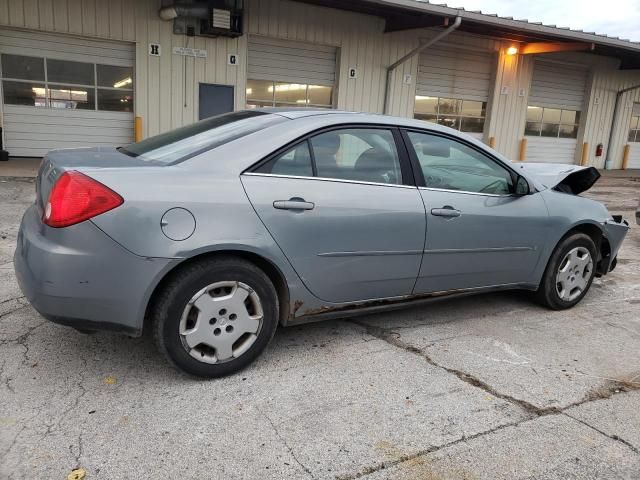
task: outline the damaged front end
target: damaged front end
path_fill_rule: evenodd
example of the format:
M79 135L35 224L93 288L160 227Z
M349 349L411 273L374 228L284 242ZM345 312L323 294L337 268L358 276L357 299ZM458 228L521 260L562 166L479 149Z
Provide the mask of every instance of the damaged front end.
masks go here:
M565 193L577 195L586 191L592 187L601 176L596 167L585 167L573 165L554 164L544 163L530 163L526 164L519 164L518 167L531 177L541 183L544 187Z
M605 222L603 226L603 243L601 247L601 258L596 272L599 276L604 275L614 270L617 263L617 254L629 229L629 223L620 215L613 215L610 219Z

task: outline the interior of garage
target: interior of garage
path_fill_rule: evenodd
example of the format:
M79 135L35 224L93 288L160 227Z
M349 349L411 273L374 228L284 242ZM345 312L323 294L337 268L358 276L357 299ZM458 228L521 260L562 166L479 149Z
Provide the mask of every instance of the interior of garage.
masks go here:
M605 168L640 168L639 88L617 93L640 84L640 45L623 40L418 2L360 0L346 3L332 0L251 0L195 1L180 11L171 0L142 0L138 2L108 1L91 9L49 9L40 1L33 10L23 0L0 6L1 109L3 146L14 157L42 157L49 149L101 145L114 146L151 136L223 111L272 106L331 108L413 117L451 127L478 138L514 160L584 164Z

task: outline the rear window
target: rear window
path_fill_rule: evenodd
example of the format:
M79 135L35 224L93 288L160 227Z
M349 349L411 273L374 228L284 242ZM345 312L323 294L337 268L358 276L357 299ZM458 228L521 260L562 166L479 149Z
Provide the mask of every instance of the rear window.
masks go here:
M287 121L284 117L263 112L251 111L241 111L216 116L144 140L140 142L127 145L119 148L119 151L137 159L162 164L175 164L199 154L276 124Z

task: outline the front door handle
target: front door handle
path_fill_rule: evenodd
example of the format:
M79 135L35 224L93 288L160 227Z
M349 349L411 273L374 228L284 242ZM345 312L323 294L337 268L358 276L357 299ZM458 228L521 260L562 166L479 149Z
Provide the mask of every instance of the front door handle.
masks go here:
M277 200L273 202L273 207L277 209L288 210L312 210L315 206L315 204L311 202L307 202L303 199L299 198L292 198L289 200Z
M461 215L461 211L447 205L441 208L436 208L431 210L431 215L436 216L451 218L459 217Z

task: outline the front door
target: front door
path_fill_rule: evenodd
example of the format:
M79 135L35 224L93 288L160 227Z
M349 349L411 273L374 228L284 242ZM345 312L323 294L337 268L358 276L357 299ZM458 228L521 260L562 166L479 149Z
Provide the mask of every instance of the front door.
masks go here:
M386 128L357 128L353 127L325 132L300 141L296 146L278 153L250 173L243 175L242 181L254 208L309 290L321 300L336 303L410 295L418 274L425 236L425 211L419 192L411 183L407 160L397 147L398 133Z
M406 137L425 180L425 186L420 188L427 214L427 231L424 258L414 293L421 293L482 287L530 283L548 232L549 225L546 207L542 198L536 194L522 196L513 194L513 177L506 167L478 149L449 137L420 132L408 132Z
M199 118L200 120L217 115L234 111L234 86L199 83Z

